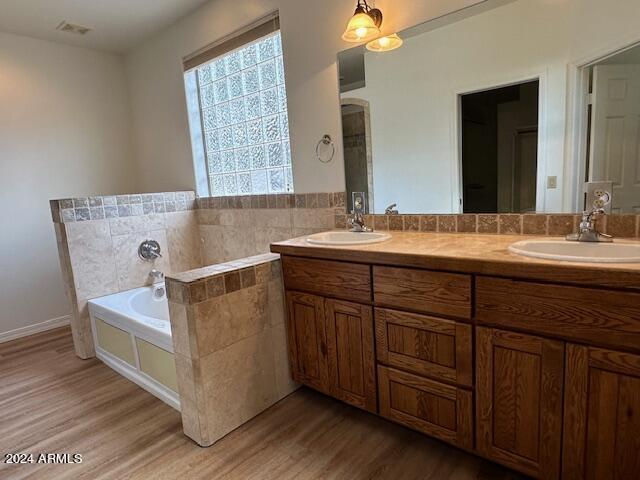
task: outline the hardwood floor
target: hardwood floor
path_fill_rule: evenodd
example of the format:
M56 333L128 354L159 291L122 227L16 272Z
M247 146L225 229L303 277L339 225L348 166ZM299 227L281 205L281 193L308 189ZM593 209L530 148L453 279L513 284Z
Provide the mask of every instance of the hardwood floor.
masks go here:
M516 474L307 389L301 389L209 448L200 448L182 434L179 413L94 359L85 361L75 358L69 329L63 328L0 345L0 454L23 452L38 453L79 453L84 456L82 464L52 465L34 464L12 465L0 463L0 478L5 479L218 479L435 479L517 479Z

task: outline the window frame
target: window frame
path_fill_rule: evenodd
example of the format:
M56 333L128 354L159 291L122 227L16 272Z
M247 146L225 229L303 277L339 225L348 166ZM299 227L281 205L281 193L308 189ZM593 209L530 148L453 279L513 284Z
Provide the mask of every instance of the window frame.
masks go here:
M269 37L279 36L280 46L282 37L277 12L225 38L188 56L183 59L186 101L189 117L190 137L196 183L197 196L218 196L270 195L294 192L294 187L289 128L286 81L283 79L273 85L276 92L276 102L285 101L275 111L267 115L260 111L260 115L253 119L227 124L216 123L215 129L219 134L221 129L232 128L236 125L248 126L250 122L260 120L260 128L265 131L264 119L275 117L278 125L280 139L276 141L268 141L265 136L258 143L238 145L232 144L231 148L222 150L218 147L217 152L232 152L235 163L238 150L260 147L264 156L264 166L255 168L250 158L251 166L246 170L235 169L220 174L223 179L227 180L226 175L235 174L235 193L228 193L223 185L222 191L214 191L214 174L212 170L213 162L207 147L207 133L212 129L206 130L205 110L212 108L218 114L218 105L238 99L245 101L248 96L257 94L262 102L264 89L260 86L257 90L248 94L244 90L240 96L228 99L223 102L216 102L206 108L203 104L203 86L201 80L202 68L220 59L259 43ZM269 146L273 144L280 144L282 164L277 166L269 166ZM271 175L274 169L280 169L282 173L282 190L271 191ZM240 192L240 177L241 173L248 173L252 184L249 192ZM255 191L253 184L255 176L262 177L259 182L265 181L264 191ZM274 57L269 58L281 63L281 70L284 78L284 61L281 49ZM246 70L255 67L251 65L238 71L241 75ZM259 70L261 62L257 61L255 66ZM264 172L264 177L260 174L254 175L257 171ZM227 79L231 74L219 78ZM218 81L213 79L211 85Z

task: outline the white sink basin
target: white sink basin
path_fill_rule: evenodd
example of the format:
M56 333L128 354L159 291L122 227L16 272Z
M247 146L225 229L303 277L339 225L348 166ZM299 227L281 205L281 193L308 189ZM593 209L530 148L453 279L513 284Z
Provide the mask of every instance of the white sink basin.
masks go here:
M307 243L322 245L359 245L377 243L388 240L392 237L388 234L373 232L360 232L338 231L332 231L313 234L306 238Z
M616 263L640 263L640 242L591 243L587 242L577 242L558 240L525 240L510 245L509 250L516 254L530 257L571 262Z

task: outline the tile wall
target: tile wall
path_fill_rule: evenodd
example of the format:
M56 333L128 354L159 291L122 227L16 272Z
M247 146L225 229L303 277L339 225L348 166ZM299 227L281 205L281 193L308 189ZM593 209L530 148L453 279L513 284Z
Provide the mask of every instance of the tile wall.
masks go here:
M279 255L266 254L170 276L167 282L170 314L184 433L202 446L208 446L292 392L297 387L290 378L286 338L284 293Z
M193 192L171 192L160 194L95 197L52 201L51 204L62 272L72 311L71 325L77 355L82 358L89 358L95 355L91 332L87 302L90 299L150 284L149 272L154 268L167 274L202 267L197 219ZM163 256L151 262L144 261L138 257L137 251L140 243L148 238L159 242ZM115 199L115 209L111 209L111 199Z
M288 194L201 198L197 200L197 212L201 243L203 264L208 265L268 252L270 243L335 228L336 213L344 215L345 193L331 193Z

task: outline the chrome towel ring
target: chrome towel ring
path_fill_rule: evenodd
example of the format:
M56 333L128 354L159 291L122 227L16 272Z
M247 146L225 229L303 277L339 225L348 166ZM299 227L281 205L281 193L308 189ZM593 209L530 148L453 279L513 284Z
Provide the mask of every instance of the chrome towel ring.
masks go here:
M335 153L335 145L332 138L329 134L325 134L319 141L316 147L316 156L319 161L323 163L328 163L332 161L334 157Z

